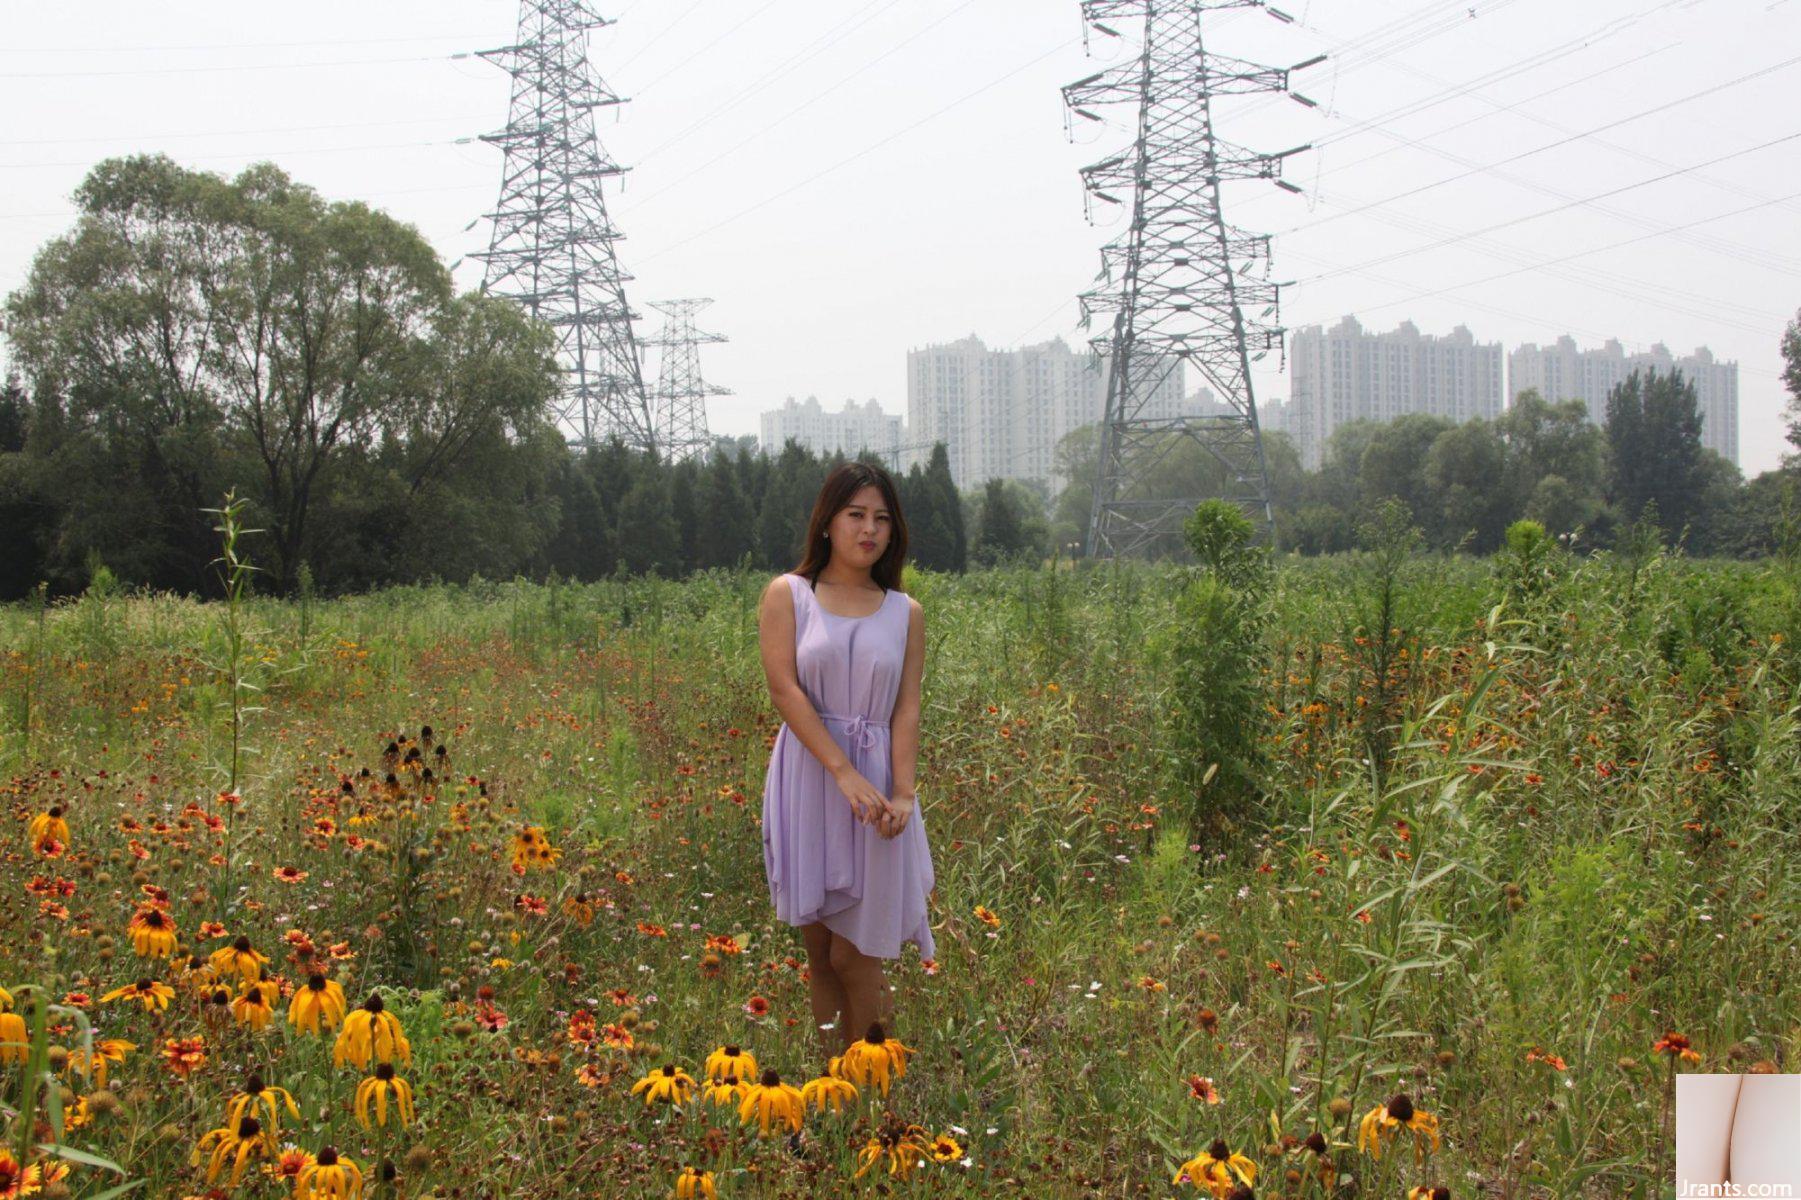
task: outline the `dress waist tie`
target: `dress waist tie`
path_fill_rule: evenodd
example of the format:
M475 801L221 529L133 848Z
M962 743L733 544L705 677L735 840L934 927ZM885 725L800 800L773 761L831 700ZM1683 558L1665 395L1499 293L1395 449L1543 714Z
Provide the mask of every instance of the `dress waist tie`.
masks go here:
M848 732L854 744L864 749L872 749L877 743L876 729L887 729L891 726L887 720L872 720L861 714L849 715L826 713L818 713L823 721L848 723L849 727Z

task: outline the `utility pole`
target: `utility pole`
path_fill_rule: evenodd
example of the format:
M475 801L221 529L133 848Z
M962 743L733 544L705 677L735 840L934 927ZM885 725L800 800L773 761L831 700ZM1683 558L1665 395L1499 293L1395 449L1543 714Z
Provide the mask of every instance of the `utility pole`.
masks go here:
M613 23L590 9L591 0L520 0L516 44L476 53L506 70L513 79L507 127L480 139L503 148L504 162L489 251L472 255L486 263L482 292L514 300L555 330L564 380L555 406L557 423L572 444L592 447L617 433L628 446L648 450L656 445L637 346L624 286L631 277L619 266L614 244L622 237L608 216L602 184L627 170L609 156L597 139L593 113L625 102L601 80L588 61L589 32Z
M653 427L666 461L673 463L692 456L707 454L712 444L705 406L706 396L731 394L728 389L704 382L700 367L698 346L702 343L722 343L724 336L697 332L694 314L713 301L707 298L652 301L650 306L665 314L668 319L662 335L645 343L663 348L653 406Z
M1082 169L1090 218L1096 201L1126 209L1129 225L1102 253L1101 286L1080 296L1084 329L1096 313L1113 312L1112 326L1089 342L1106 359L1108 376L1101 430L1100 460L1086 547L1089 557L1125 556L1174 532L1205 496L1152 495L1158 466L1185 437L1196 441L1217 465L1224 495L1260 523L1260 536L1273 536L1268 480L1250 374L1251 364L1283 348L1283 331L1277 315L1279 284L1269 280L1270 239L1226 224L1221 199L1222 181L1265 178L1292 192L1301 190L1279 177L1283 160L1308 145L1269 155L1220 140L1214 130L1214 98L1276 91L1312 108L1314 102L1289 90L1289 74L1325 60L1323 55L1288 68L1270 68L1211 53L1203 46L1203 21L1211 12L1256 7L1285 22L1293 19L1260 0L1080 0L1085 34L1142 39L1138 56L1062 88L1067 115L1102 122L1101 105L1129 106L1135 112L1136 138L1131 147ZM1157 416L1143 411L1160 384L1187 364L1197 369L1230 411L1210 415Z

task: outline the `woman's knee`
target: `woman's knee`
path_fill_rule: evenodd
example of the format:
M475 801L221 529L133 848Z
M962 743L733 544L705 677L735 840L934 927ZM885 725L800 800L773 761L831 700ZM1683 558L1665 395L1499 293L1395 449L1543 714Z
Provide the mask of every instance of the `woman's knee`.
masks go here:
M831 936L828 960L833 970L842 976L856 973L865 959L854 943L834 932Z
M832 971L830 958L833 941L835 936L829 928L822 923L813 923L802 927L803 938L810 965L817 971Z

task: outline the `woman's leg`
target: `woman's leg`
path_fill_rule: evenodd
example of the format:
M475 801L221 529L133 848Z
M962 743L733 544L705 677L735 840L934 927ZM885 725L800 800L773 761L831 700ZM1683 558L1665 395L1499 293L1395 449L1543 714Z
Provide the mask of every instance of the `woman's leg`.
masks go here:
M1675 1166L1677 1197L1708 1195L1708 1190L1727 1181L1728 1156L1742 1076L1737 1074L1679 1074L1676 1079Z
M848 1024L849 1013L845 987L835 969L832 960L832 947L835 936L823 923L815 922L802 927L808 958L809 996L815 1024L814 1033L823 1058L827 1060L842 1049L841 1034ZM819 1030L818 1025L833 1024L834 1028L829 1031Z
M871 1022L880 1021L886 1026L891 1023L893 1010L892 991L886 980L880 959L863 954L851 941L834 933L831 941L830 956L834 971L843 984L849 1005L848 1018L841 1043L846 1049L852 1041L864 1037Z

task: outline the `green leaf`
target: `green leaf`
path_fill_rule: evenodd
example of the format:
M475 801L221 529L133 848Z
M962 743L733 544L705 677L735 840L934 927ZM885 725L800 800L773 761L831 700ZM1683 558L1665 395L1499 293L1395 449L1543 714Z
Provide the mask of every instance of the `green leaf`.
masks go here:
M55 1155L80 1164L111 1171L121 1175L126 1174L122 1167L108 1159L58 1143L54 1144L38 1144L38 1150L43 1153Z

